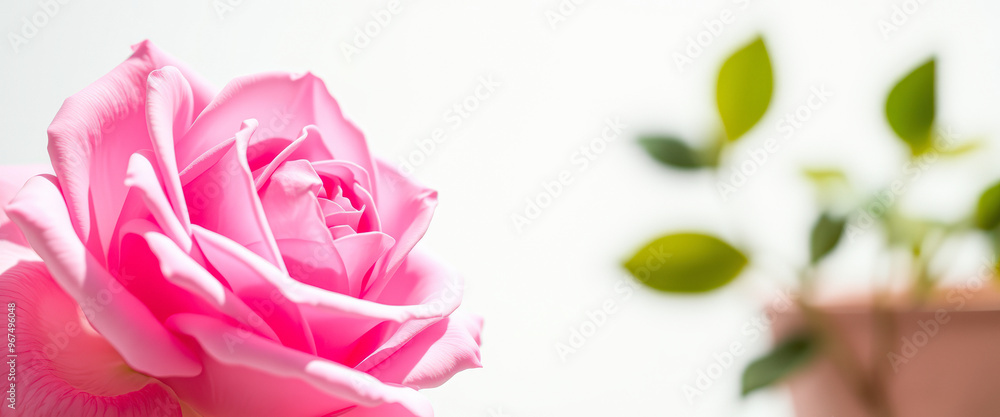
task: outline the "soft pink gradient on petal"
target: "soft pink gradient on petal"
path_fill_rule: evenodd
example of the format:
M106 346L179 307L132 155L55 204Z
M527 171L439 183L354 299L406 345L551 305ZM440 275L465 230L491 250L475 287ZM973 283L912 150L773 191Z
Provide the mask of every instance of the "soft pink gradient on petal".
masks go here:
M181 406L170 390L154 379L130 370L115 349L89 326L75 302L51 278L41 261L23 260L0 273L0 298L5 303L14 302L16 306L17 392L16 409L12 411L6 405L0 409L0 416L53 416L68 415L83 417L145 417L150 416L181 417Z
M304 160L294 160L280 165L259 190L262 206L276 239L297 239L320 243L331 241L317 197L323 185L322 181L309 163Z
M58 284L79 303L84 306L90 300L112 298L99 312L95 308L88 318L91 324L106 338L134 369L153 376L192 375L200 372L201 368L190 351L166 330L138 300L97 262L74 234L68 213L53 178L39 175L30 179L7 207L7 213L22 230L31 246L42 257Z
M195 225L193 230L196 241L204 253L207 260L229 284L233 292L256 312L277 335L283 345L305 352L315 353L316 349L308 324L294 300L290 300L275 283L274 277L288 277L267 261L230 239ZM293 281L290 277L286 280L286 285Z
M324 314L303 307L303 313L311 325L320 355L327 358L337 358L341 362L363 371L369 370L396 351L419 333L455 311L460 304L463 293L463 282L461 277L428 255L418 251L411 253L393 278L392 283L384 294L385 298L377 302L386 305L419 306L422 314L404 322L382 322L375 325L368 321Z
M254 311L199 264L186 254L172 241L164 235L153 232L149 232L143 235L148 244L151 251L159 260L159 265L164 278L177 286L186 290L215 308L228 317L237 321L247 329L275 341L279 341L277 334L269 327L262 317Z
M306 285L291 278L243 247L224 237L199 227L194 226L194 235L209 261L225 276L233 277L230 281L238 295L236 279L243 280L247 289L259 288L267 290L268 296L276 298L282 304L290 301L293 305L301 308L314 307L335 316L353 316L372 321L381 321L385 320L403 322L408 320L435 317L440 317L445 313L425 305L388 305L364 300Z
M346 268L347 279L350 289L349 294L354 297L360 297L362 284L365 277L372 269L377 261L390 251L395 243L394 239L382 232L367 232L348 235L337 239L333 243L342 259Z
M183 186L190 210L192 223L232 239L263 257L273 265L284 271L285 266L281 259L280 253L260 202L246 158L247 145L257 128L257 121L247 120L236 134L231 146L226 147L217 158L191 179L185 179Z
M177 157L179 166L185 166L216 144L220 137L224 137L242 121L251 117L259 121L261 130L258 140L265 140L275 137L287 139L297 138L299 129L309 125L316 125L327 147L335 158L353 161L370 171L373 164L364 136L354 125L345 119L338 104L329 93L324 83L312 74L267 73L247 76L235 79L226 86L197 119L190 130L178 144Z
M96 82L66 100L48 129L50 159L61 185L74 229L89 250L103 266L105 251L127 190L122 183L129 158L135 151L152 148L145 116L146 104L147 76L154 70L167 66L177 67L191 87L192 95L191 113L200 112L214 94L213 90L195 74L147 41L134 46L132 56Z
M426 232L437 204L437 192L419 185L404 176L391 166L380 160L377 162L379 190L375 203L379 210L383 231L396 239L396 244L385 258L380 263L378 276L382 279L372 280L363 297L370 299L377 299L402 261Z
M3 209L16 194L28 179L33 176L41 174L51 174L53 169L47 164L41 165L30 165L6 166L0 167L0 240L7 240L27 247L27 242L18 228L12 223Z
M284 260L289 270L289 276L304 284L343 294L349 294L349 284L344 263L331 240L320 242L289 238L277 241Z
M481 367L480 354L480 334L483 322L480 317L457 312L423 330L395 352L367 371L387 383L395 383L418 389L433 388L441 385L458 372L468 369Z
M344 160L325 160L313 163L314 168L317 172L341 179L347 183L356 183L366 190L373 190L373 185L370 172L358 164Z
M250 161L252 169L259 161L267 162L265 166L259 169L254 169L255 183L259 190L274 171L286 160L295 160L320 161L332 159L332 155L326 147L319 131L315 125L308 125L302 129L298 138L293 141L289 141L282 138L273 138L257 141L247 152L255 156L255 160Z
M162 182L174 212L186 234L190 235L190 220L179 177L179 173L174 149L175 145L175 138L182 136L186 132L194 118L194 94L190 84L176 67L168 66L151 72L147 78L146 118L148 130L158 168L163 177Z
M368 375L344 366L275 344L254 335L239 337L235 329L216 320L196 315L177 315L170 320L170 325L178 331L192 336L203 349L205 355L219 363L212 366L243 368L244 372L215 372L217 379L208 391L203 384L186 384L183 379L172 380L168 383L186 398L190 395L213 398L208 401L193 400L195 407L209 415L269 416L282 415L321 415L356 405L371 407L389 403L401 405L398 416L431 417L433 413L427 400L412 389L387 385ZM271 383L257 384L251 373L272 375ZM238 401L219 404L218 398L232 398ZM190 389L200 389L202 393L188 393ZM325 394L326 399L314 397Z
M190 251L193 243L190 234L190 224L182 222L171 208L168 198L160 184L161 177L153 166L146 152L138 152L130 158L124 183L127 187L138 192L150 213L164 232L186 251ZM186 208L183 215L187 215Z
M449 314L457 309L461 302L464 291L464 282L461 276L446 265L425 251L418 249L412 252L405 258L400 267L387 283L375 301L383 304L394 305L408 305L419 304L438 310L442 316Z
M357 368L361 370L371 369L393 354L418 334L438 322L441 318L452 314L460 305L464 291L463 282L461 277L430 256L420 251L415 251L408 256L396 273L378 302L393 305L421 304L431 312L439 313L439 317L433 317L423 320L412 320L397 326L387 325L360 338L358 342L371 346L366 357L358 360Z

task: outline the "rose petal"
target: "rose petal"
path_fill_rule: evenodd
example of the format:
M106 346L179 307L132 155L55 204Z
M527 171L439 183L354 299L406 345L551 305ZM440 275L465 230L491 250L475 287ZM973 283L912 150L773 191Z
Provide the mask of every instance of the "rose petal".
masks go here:
M162 69L152 71L147 78L146 122L162 181L175 215L186 234L190 234L190 221L182 189L174 150L175 144L174 138L183 135L189 128L195 114L193 107L194 98L191 86L176 67L167 66Z
M194 71L187 65L157 47L151 41L145 40L132 46L133 54L132 58L138 56L142 57L153 62L154 69L166 67L170 66L176 68L183 76L190 86L192 94L192 111L196 115L206 108L210 102L217 94L217 89L209 83L198 73Z
M379 299L381 293L408 254L425 233L430 223L437 201L437 192L420 186L404 176L394 168L380 160L377 164L377 172L376 177L381 191L376 195L376 204L382 225L382 231L393 237L396 241L395 245L379 264L377 278L368 283L364 297L368 299Z
M273 230L285 263L291 275L301 282L349 295L351 286L350 277L344 259L338 251L327 229L317 195L323 183L308 162L303 160L295 160L282 163L264 184L259 193L263 209Z
M298 138L288 144L273 156L259 174L255 174L255 185L259 190L278 167L287 160L303 159L309 161L325 160L332 159L332 156L326 148L319 131L315 125L310 125L303 128ZM269 141L259 142L257 146L262 147L270 145L274 146L283 142L283 139L276 138ZM267 154L271 152L264 150L251 149L250 152Z
M279 290L274 296L281 296L280 300L290 301L294 306L303 307L311 306L333 314L360 318L371 321L391 320L396 322L442 316L441 311L426 305L385 305L344 295L301 283L284 274L258 256L229 239L194 225L195 239L202 248L209 261L227 277L234 277L230 281L235 292L239 295L238 285L245 285L249 288L259 287ZM237 278L246 281L238 284Z
M361 232L374 231L382 231L381 219L375 204L374 199L367 189L363 188L360 184L355 183L352 190L353 194L351 198L361 204L359 209L362 213L358 226L357 231Z
M255 120L247 120L236 134L232 146L225 149L214 163L184 183L184 193L188 202L192 223L223 235L250 249L284 271L285 266L281 259L277 245L258 196L246 158L247 144L258 126Z
M399 384L417 389L433 388L441 385L458 372L468 369L481 367L480 354L480 333L482 329L482 318L456 312L450 316L426 328L393 353L376 363L365 361L372 364L370 369L357 368L378 377L382 382Z
M425 251L417 250L410 253L385 287L376 301L380 303L394 305L408 305L419 304L438 311L442 317L450 314L457 309L461 302L464 291L464 282L461 276Z
M373 163L364 137L356 127L344 118L338 104L328 92L324 83L312 74L267 73L241 77L230 82L195 121L191 129L178 144L177 158L179 166L185 166L214 145L220 137L224 137L242 121L249 118L257 119L261 125L257 140L266 140L272 138L293 139L301 128L310 125L316 125L328 149L338 159L353 161L371 172Z
M324 415L357 405L373 407L385 404L398 404L396 416L429 417L433 415L428 401L412 389L385 385L368 375L335 363L279 345L254 335L240 337L234 328L220 321L201 316L184 314L172 317L169 323L173 328L194 338L204 350L209 368L201 378L192 380L174 379L167 382L186 399L192 398L192 403L202 412L208 415L269 416L280 415ZM212 380L211 389L206 391L204 378Z
M164 188L160 186L161 182L158 174L145 152L137 152L130 159L124 183L128 187L137 191L143 200L145 206L153 216L161 228L179 245L186 251L190 251L193 243L189 234L190 224L185 225L177 216L176 212L172 210L167 197L164 193ZM186 208L183 213L186 221L187 212Z
M259 191L262 207L276 239L297 239L322 243L331 241L325 227L325 220L317 199L317 194L322 186L322 182L310 164L303 160L287 161L279 167Z
M367 232L345 236L332 241L346 269L347 279L349 286L349 295L359 298L364 277L394 244L394 240L386 234L379 232Z
M127 191L121 180L125 175L128 159L135 151L152 148L147 131L145 112L145 105L147 77L151 71L166 66L176 66L192 86L192 112L199 112L214 94L210 88L194 74L147 41L134 46L132 56L96 82L66 100L48 129L50 158L55 172L60 180L73 228L89 250L103 266L105 252Z
M202 154L191 163L181 170L180 175L181 184L187 184L215 165L236 146L236 137L231 137Z
M355 346L360 337L381 324L389 327L378 327L391 332L399 323L430 318L439 318L451 312L450 306L442 306L430 289L438 287L431 285L426 286L426 304L406 305L386 305L356 298L297 281L281 273L253 253L223 237L196 226L193 234L209 261L225 276L232 277L234 290L243 300L269 297L270 303L282 308L289 306L297 308L308 325L313 351L321 357L352 365L357 363L383 342L382 333L378 333L365 339L369 345ZM269 321L270 325L281 335L281 330ZM256 293L245 295L240 291L253 291ZM351 354L352 349L361 349L357 354ZM289 344L283 337L282 343Z
M327 227L347 226L356 233L359 226L361 215L362 217L363 212L357 210L347 211L331 202L322 200L320 205L330 208L330 210L324 210L325 216L325 223ZM338 209L343 211L332 211Z
M372 240L367 236L354 240L335 242L329 233L317 195L323 184L319 177L308 162L302 160L286 161L277 168L260 191L261 203L272 227L284 260L292 276L304 283L348 295L357 295L364 275L379 256L384 252L384 248L372 248ZM379 233L389 241L374 236L378 243L387 248L393 239ZM363 250L372 249L375 253L366 252L360 253L354 248L360 246Z
M252 331L277 341L278 337L263 319L187 253L183 251L171 240L163 235L157 226L145 219L133 219L122 226L123 256L119 268L119 281L129 281L128 290L147 307L159 321L163 322L172 315L182 313L195 313L230 321L247 331ZM201 260L200 252L194 252Z
M370 174L364 168L357 164L346 160L329 160L325 161L319 161L313 162L313 167L318 173L341 179L342 183L349 184L357 183L364 189L369 190L373 189Z
M148 232L143 234L151 250L159 260L159 264L164 278L178 286L185 289L217 309L226 316L235 320L261 335L276 341L280 339L262 318L200 265L184 252L172 241L164 235L153 232Z
M41 257L60 286L79 303L85 303L110 298L106 305L100 305L101 311L94 310L88 317L92 325L106 338L134 369L152 376L197 374L202 369L188 349L161 326L149 310L106 271L86 249L73 232L70 217L54 178L46 175L30 179L7 208L7 213L22 230L31 246Z
M59 288L49 275L43 263L36 261L22 261L0 273L0 298L6 303L14 302L16 365L16 415L54 416L109 417L181 416L181 407L172 392L154 379L130 370L116 350L87 324L75 301ZM9 412L6 400L1 415Z
M289 281L295 281L256 254L225 237L195 225L193 229L195 239L208 261L229 284L235 294L252 308L276 333L282 344L305 352L316 353L316 347L307 323L295 302L285 297L281 290L262 276L260 270L265 269L279 276L287 276Z
M460 305L464 291L461 277L430 256L420 251L415 251L409 255L386 288L379 302L394 305L404 305L417 304L422 305L430 312L438 315L426 320L413 320L400 324L386 323L382 327L357 338L356 345L368 347L354 352L365 356L359 357L349 356L346 363L357 363L358 369L367 370L385 358L393 354L418 334L436 323L442 318L452 314ZM325 329L316 323L310 318L314 329ZM328 337L317 335L317 339Z
M326 242L319 242L296 239L281 239L278 243L291 277L304 284L343 294L349 294L349 284L345 266L331 239Z
M3 209L15 195L29 178L35 175L41 174L52 173L51 167L47 165L34 165L4 166L0 167L0 240L5 240L13 242L23 246L27 246L27 242L22 234L15 224L10 221Z

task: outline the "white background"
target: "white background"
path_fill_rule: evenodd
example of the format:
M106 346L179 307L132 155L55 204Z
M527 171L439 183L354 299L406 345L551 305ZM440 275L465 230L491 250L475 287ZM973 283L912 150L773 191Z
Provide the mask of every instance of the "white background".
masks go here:
M883 101L892 82L934 53L938 58L938 120L963 139L996 137L1000 123L997 116L1000 2L927 0L886 38L878 27L903 1L844 0L832 2L791 0L695 1L583 0L553 29L545 14L560 7L557 0L460 1L456 0L402 0L402 10L349 62L341 49L386 1L274 2L247 0L220 15L210 0L89 2L68 0L23 46L0 45L0 164L47 162L45 129L64 99L88 85L127 57L130 44L149 38L220 86L237 75L266 70L311 71L324 78L346 113L366 134L375 153L396 163L417 151L425 158L413 175L440 191L440 206L424 244L468 277L464 308L486 316L482 369L463 373L441 388L428 391L440 416L789 416L788 396L779 390L738 399L739 369L767 347L766 337L753 340L741 330L791 277L790 271L805 260L807 227L816 214L807 185L795 175L804 163L842 165L863 190L874 190L901 174L904 152L883 119ZM636 145L635 136L648 130L675 133L694 143L706 139L717 127L713 81L723 58L758 33L764 34L775 67L776 87L770 110L735 153L735 161L769 137L780 138L780 146L728 203L721 203L708 175L675 173L653 163ZM704 297L664 296L637 288L631 298L615 291L615 285L631 285L619 265L631 252L660 233L687 229L706 230L733 239L737 232L754 261L747 273L726 290ZM1000 175L993 144L976 157L936 164L903 196L906 209L947 220L965 215L980 189ZM825 272L830 293L851 290L875 275L877 239L874 232L837 251ZM681 392L734 341L749 348L699 399L689 403ZM510 219L565 169L574 179L520 234ZM618 309L582 347L563 361L555 348L589 320L586 313L611 300ZM775 123L807 101L811 87L824 87L834 95L789 138L782 140ZM727 8L736 16L682 72L673 56ZM584 170L570 162L576 152L601 134L606 118L618 118L629 127ZM454 130L443 116L447 110L473 93L481 77L492 77L502 85ZM37 1L10 0L0 14L0 28L5 40L41 9ZM428 153L418 143L438 127L447 129L447 140Z

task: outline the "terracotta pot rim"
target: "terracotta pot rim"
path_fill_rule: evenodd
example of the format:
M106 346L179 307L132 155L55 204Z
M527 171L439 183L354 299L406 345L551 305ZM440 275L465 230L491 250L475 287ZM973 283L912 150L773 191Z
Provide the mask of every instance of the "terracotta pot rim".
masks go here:
M1000 287L992 283L983 286L976 290L964 287L943 287L938 289L923 303L918 304L909 292L905 293L901 292L892 294L886 297L883 302L883 307L893 314L935 313L943 309L951 313L987 313L1000 312ZM847 315L863 315L872 314L875 297L871 294L856 294L821 300L812 305L828 314Z

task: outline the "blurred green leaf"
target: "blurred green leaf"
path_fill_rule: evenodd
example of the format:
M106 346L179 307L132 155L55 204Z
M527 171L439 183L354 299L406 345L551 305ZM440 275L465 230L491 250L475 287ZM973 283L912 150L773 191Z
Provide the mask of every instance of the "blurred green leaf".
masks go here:
M723 64L718 76L716 94L717 106L729 141L736 141L756 124L766 112L772 96L773 88L773 77L771 64L765 44L761 36L756 39L735 53Z
M844 172L835 168L808 168L803 170L804 175L811 181L817 184L832 183L849 183L849 180Z
M745 396L756 390L773 385L792 373L810 360L814 353L816 343L810 334L801 334L785 340L769 353L749 364L742 376L742 395Z
M658 161L669 166L680 169L696 169L703 166L699 159L697 152L684 142L674 137L660 136L648 136L639 138L639 142L644 148L648 154Z
M893 87L886 101L886 117L894 132L910 147L912 154L917 155L924 153L931 146L931 136L935 115L935 60L932 58L907 75Z
M1000 222L1000 183L997 183L983 192L978 202L975 215L975 224L977 228L984 230L990 230L996 228Z
M995 279L1000 283L1000 228L995 228L987 232L988 237L992 246L993 253L994 259L994 271L998 273L995 274Z
M958 157L967 155L975 152L983 148L985 145L984 140L976 140L968 141L952 148L941 150L941 155L948 157Z
M823 213L814 225L811 232L810 243L810 263L815 264L820 260L831 252L835 248L843 234L846 224L846 218L832 216L828 213Z
M745 255L722 240L708 235L693 233L680 233L661 237L651 242L637 252L624 266L632 275L647 286L664 292L683 293L698 293L710 291L725 285L737 277L748 261Z

